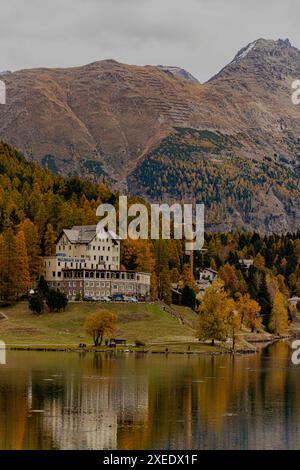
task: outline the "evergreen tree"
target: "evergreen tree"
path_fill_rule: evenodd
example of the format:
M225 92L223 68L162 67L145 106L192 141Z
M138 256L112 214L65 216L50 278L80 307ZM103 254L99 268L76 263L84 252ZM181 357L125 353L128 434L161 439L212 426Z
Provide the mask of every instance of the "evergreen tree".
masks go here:
M37 294L30 297L29 302L29 308L33 313L37 314L41 314L43 311L44 307L44 303L43 298L40 294Z
M189 285L185 285L183 289L182 290L182 305L189 307L194 310L196 305L196 296L195 292Z

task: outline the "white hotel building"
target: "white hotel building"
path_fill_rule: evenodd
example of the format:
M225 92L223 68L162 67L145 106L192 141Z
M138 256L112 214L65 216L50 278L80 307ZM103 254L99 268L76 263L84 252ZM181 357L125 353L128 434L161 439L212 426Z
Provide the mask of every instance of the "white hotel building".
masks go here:
M91 226L75 226L71 229L64 229L56 241L56 255L44 257L44 276L49 286L64 291L70 300L87 297L102 297L115 294L122 294L132 296L142 296L146 298L150 297L150 273L120 270L120 241L114 233L108 231L105 238L96 233L96 225Z

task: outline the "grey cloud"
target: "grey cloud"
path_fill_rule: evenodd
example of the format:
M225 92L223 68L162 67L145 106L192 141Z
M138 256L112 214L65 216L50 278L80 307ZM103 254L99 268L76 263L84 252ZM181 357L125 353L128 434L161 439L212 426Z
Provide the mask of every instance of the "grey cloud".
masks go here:
M245 0L74 0L11 0L7 2L0 2L0 70L40 66L67 66L78 65L107 58L114 58L124 63L178 65L187 69L202 81L206 80L231 60L239 49L259 37L275 38L289 38L293 44L300 47L300 31L298 25L300 6L298 0L254 0L250 2Z

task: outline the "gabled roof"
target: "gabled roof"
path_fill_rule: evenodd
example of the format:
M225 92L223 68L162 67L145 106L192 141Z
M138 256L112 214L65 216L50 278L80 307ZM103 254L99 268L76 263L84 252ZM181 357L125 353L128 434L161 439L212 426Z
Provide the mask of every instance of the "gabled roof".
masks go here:
M72 229L63 229L62 233L59 236L56 242L57 243L60 239L63 234L65 234L71 244L89 244L97 235L97 225L86 225L84 226L73 226ZM111 231L106 231L106 235L116 243L118 239L117 235Z

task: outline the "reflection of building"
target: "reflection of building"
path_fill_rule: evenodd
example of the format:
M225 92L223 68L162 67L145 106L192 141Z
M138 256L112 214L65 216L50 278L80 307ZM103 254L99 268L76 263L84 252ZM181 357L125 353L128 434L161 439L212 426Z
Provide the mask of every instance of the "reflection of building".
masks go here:
M45 414L43 420L43 425L51 435L54 444L56 448L65 450L78 449L101 450L117 448L118 428L119 424L131 422L146 422L148 418L148 382L146 376L131 378L119 376L103 377L94 376L83 379L81 383L69 378L65 385L64 396L53 398L45 405Z
M97 234L95 226L75 226L71 229L64 229L58 238L56 244L56 255L44 257L44 276L50 287L57 288L65 292L69 299L86 296L95 297L100 297L119 293L128 295L149 296L150 292L150 273L129 272L120 270L120 241L114 233L109 231L102 235Z

